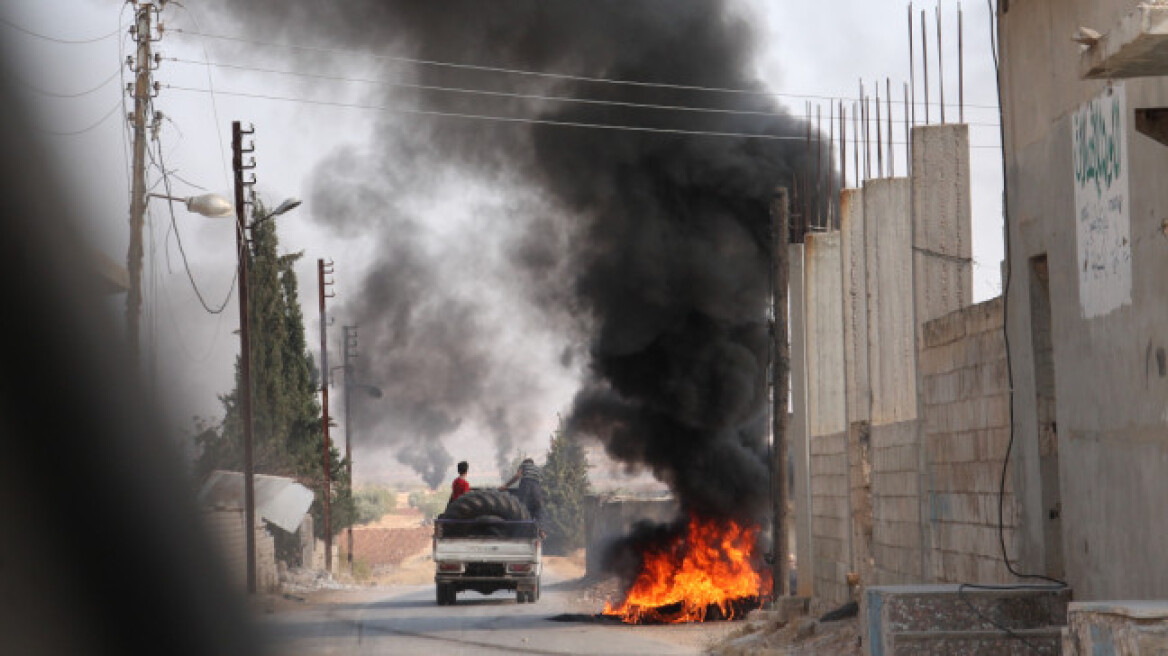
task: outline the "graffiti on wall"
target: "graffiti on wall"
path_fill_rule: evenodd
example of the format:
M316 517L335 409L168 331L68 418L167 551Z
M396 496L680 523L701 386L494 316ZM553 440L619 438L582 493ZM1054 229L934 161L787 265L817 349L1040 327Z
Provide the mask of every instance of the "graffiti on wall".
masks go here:
M1131 301L1131 259L1129 189L1127 147L1127 112L1124 85L1116 84L1082 106L1072 116L1072 129L1080 304L1084 318L1103 316Z

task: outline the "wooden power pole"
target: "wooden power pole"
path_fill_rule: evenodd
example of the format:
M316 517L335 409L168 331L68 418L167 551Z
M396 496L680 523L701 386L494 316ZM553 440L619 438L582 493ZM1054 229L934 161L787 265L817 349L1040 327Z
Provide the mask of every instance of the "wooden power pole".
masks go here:
M250 314L249 309L249 253L247 227L244 170L252 167L243 165L243 136L254 131L243 131L239 120L232 123L234 195L236 215L236 233L239 310L240 358L239 401L243 432L246 565L247 588L249 593L256 592L255 502L254 488L254 461L250 338L249 333Z
M329 416L328 389L329 370L327 344L327 329L326 298L334 295L327 293L327 287L332 285L332 281L326 281L326 274L333 273L332 262L326 263L324 259L318 259L319 308L320 314L322 411L323 445L323 510L324 520L325 566L327 572L332 572L331 488L330 420Z
M787 534L786 527L787 487L787 463L788 401L790 386L790 362L788 302L789 268L789 209L788 190L784 187L777 187L770 208L772 224L772 268L774 316L773 409L772 493L773 509L773 587L776 600L789 595Z

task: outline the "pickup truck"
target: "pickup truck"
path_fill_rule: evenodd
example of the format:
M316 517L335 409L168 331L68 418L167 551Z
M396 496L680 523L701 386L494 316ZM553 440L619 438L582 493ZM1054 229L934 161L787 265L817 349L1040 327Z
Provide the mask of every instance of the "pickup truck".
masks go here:
M542 547L537 523L532 520L503 521L497 518L483 519L439 519L434 521L433 558L436 568L436 600L439 605L455 604L457 592L471 589L482 594L490 594L498 590L516 590L518 603L530 603L539 599L542 568Z

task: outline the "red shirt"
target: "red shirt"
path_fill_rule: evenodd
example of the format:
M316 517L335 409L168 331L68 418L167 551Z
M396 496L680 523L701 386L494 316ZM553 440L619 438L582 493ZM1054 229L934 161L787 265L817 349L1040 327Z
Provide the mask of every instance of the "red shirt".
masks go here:
M465 493L469 491L470 487L469 482L461 476L454 479L452 486L452 491L451 502Z

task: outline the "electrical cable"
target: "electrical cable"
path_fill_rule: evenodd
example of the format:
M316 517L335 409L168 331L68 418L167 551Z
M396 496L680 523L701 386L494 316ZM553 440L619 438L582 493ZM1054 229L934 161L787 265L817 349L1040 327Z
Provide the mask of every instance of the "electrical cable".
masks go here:
M42 128L37 128L38 131L50 136L77 136L88 132L94 130L115 114L122 105L122 101L119 100L114 106L95 122L81 129L69 131L58 131Z
M244 43L255 45L327 54L355 55L396 62L483 72L496 73L634 87L732 94L747 96L805 98L836 101L841 100L856 101L854 97L785 93L747 89L663 83L535 71L483 65L457 63L380 54L357 50L270 42L234 36L210 34L204 32L173 28L172 32L206 38ZM966 103L965 108L992 110L995 106ZM894 100L892 104L904 104Z
M212 107L212 112L220 155L221 168L224 177L223 184L230 184L231 176L228 171L227 157L217 105L217 101L206 43L206 38L200 40L207 77L207 81ZM171 2L181 8L195 23L196 28L201 32L201 27L196 15L182 3L175 0Z
M8 75L9 79L26 88L38 94L49 97L66 99L67 98L78 98L95 92L103 88L116 78L120 76L122 72L120 65L119 68L98 84L93 87L83 91L72 93L61 93L45 90L15 75Z
M400 82L378 79L329 75L208 61L203 62L176 57L168 57L169 61L181 63L243 71L292 76L320 80L366 84L427 91L432 91L526 100L534 100L642 109L766 117L788 117L786 112L729 109L667 104L645 103L549 95L484 90L464 87L454 87ZM991 123L966 123L972 125L987 127L997 127Z
M1012 271L1009 229L1007 164L1005 154L1003 150L1002 161L1003 185L1003 216L1004 220L1005 278L1002 291L1003 319L1002 333L1004 341L1007 370L1007 392L1009 396L1009 439L1003 459L998 492L998 537L1002 558L1008 572L1016 578L1047 581L1047 584L983 584L959 583L957 591L957 598L980 618L1011 638L1017 640L1036 653L1044 653L1039 646L1006 625L982 613L964 594L967 589L995 591L1012 590L1026 590L1057 591L1068 587L1067 582L1050 576L1020 572L1015 568L1010 559L1005 540L1004 525L1005 490L1009 461L1015 438L1015 426L1013 369L1008 328L1009 291ZM998 103L1000 140L1004 149L1005 132L1004 127L1004 110L1001 105L1001 73L998 59L994 0L986 0L989 11L991 50L993 57Z
M114 31L104 35L88 39L66 39L42 34L23 27L7 19L0 17L0 24L3 24L17 31L36 38L60 44L72 45L93 44L108 39L118 34L122 31L121 25Z
M380 111L395 113L498 122L517 124L533 124L565 127L660 134L666 134L771 140L776 141L805 141L805 136L781 135L758 133L726 132L609 124L519 117L496 116L456 112L449 112L402 107L392 107L381 105L350 103L243 92L219 91L219 95L265 100L292 102L314 105ZM162 85L166 89L207 94L206 89L172 85ZM1000 148L996 145L972 145L971 148ZM904 142L892 142L902 146Z
M206 301L193 276L181 237L181 234L177 227L177 222L173 208L173 199L166 199L172 225L186 274L195 293L204 309L211 314L221 314L229 302L234 291L238 276L234 276L229 289L222 302L216 308L212 308ZM159 165L162 172L162 177L167 195L172 196L168 173L165 167L160 140L155 139L158 149Z

